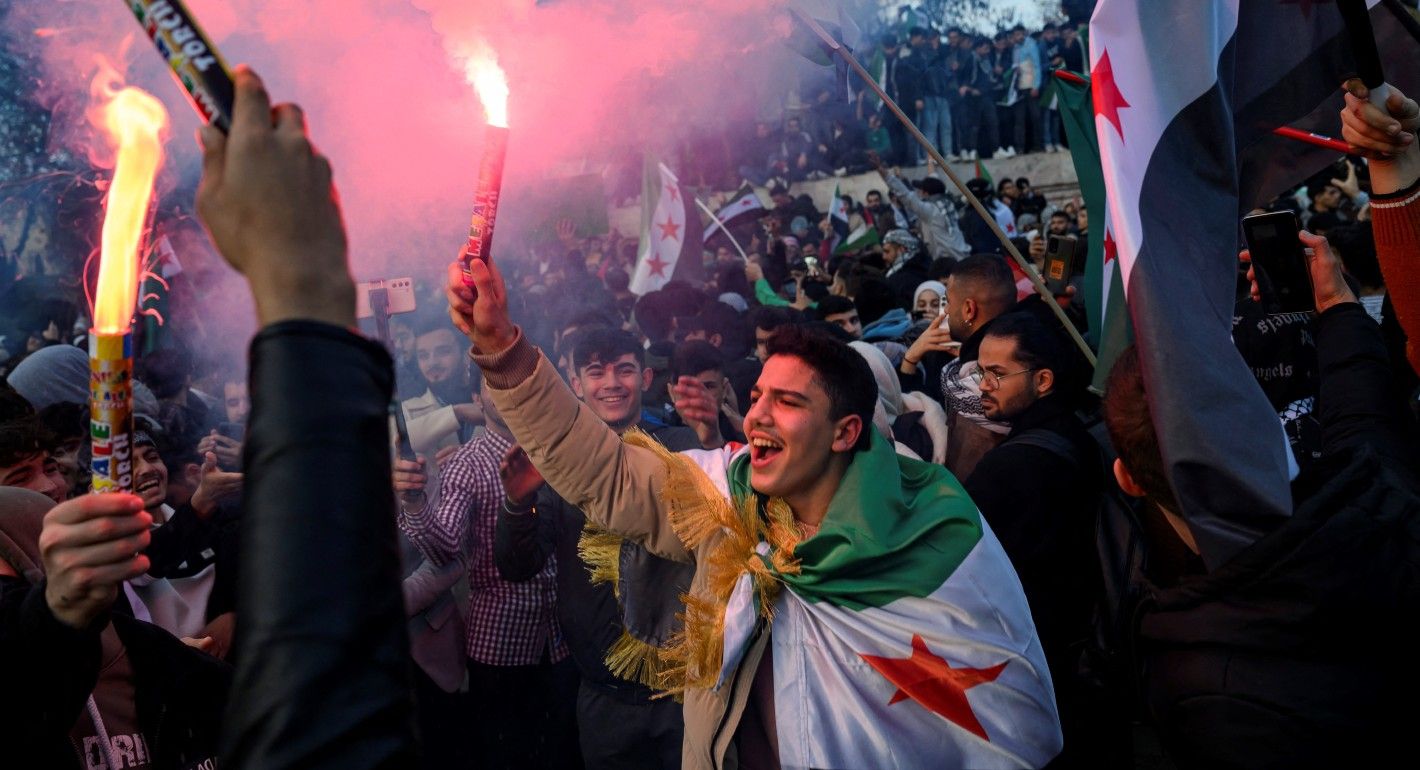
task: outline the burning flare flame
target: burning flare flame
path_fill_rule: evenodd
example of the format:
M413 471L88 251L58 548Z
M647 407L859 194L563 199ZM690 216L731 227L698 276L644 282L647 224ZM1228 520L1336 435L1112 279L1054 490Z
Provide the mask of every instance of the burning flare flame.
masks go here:
M163 153L161 140L167 128L168 116L160 101L140 89L128 87L117 92L102 110L102 124L117 152L113 176L105 201L105 214L102 230L99 274L94 306L94 329L99 334L122 334L128 331L137 302L139 251L156 175Z
M467 64L467 77L476 90L483 107L489 125L504 128L508 128L508 118L507 105L509 90L504 72L498 64L494 55L488 50L470 57Z

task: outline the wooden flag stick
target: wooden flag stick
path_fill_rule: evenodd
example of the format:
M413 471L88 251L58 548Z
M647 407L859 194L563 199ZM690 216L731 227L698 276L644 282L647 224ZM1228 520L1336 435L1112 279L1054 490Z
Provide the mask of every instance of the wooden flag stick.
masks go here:
M845 60L848 64L898 119L941 169L986 223L1019 267L1030 280L1036 292L1045 300L1045 304L1051 309L1092 367L1096 364L1096 356L1057 302L1032 264L1024 258L984 206L951 169L945 159L846 47L833 38L816 20L796 8L790 8L791 13L810 28L829 48Z

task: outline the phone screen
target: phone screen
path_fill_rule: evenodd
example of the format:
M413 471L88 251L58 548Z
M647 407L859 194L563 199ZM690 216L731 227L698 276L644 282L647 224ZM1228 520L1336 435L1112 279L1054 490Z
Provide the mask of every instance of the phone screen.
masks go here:
M1295 215L1290 210L1249 216L1242 220L1244 235L1264 302L1274 303L1279 312L1308 312L1315 308L1309 272L1303 247L1298 237L1299 226Z

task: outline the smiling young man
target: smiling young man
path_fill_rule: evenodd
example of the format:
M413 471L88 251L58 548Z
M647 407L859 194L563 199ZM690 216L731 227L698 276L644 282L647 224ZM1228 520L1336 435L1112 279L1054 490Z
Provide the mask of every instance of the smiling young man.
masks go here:
M751 447L674 453L631 433L625 441L568 391L551 365L508 318L505 287L495 265L476 260L471 267L477 297L456 264L450 266L448 293L453 318L471 337L491 398L540 473L593 521L667 559L695 564L681 643L665 652L678 664L663 684L685 694L684 768L1044 765L1060 750L1061 739L1049 674L1021 587L1000 545L956 480L940 467L898 457L870 424L877 388L865 361L849 347L822 334L790 326L766 340L767 359L742 425ZM699 382L685 378L673 385L686 420L714 420L715 410Z
M222 503L235 499L240 492L244 475L218 469L215 456L209 453L194 475L184 470L184 476L195 476L196 485L189 500L175 507L168 504L170 472L152 435L139 431L134 434L134 492L142 501L153 522L152 538L144 553L151 565L147 573L128 582L127 591L135 616L151 622L179 637L213 640L217 654L224 654L231 642L231 617L222 617L234 609L234 600L228 594L233 587L231 580L218 587L218 569L235 569L236 548L225 523L220 529L213 519ZM214 601L214 589L221 594Z
M657 699L634 670L643 662L652 663L651 648L681 628L676 616L685 610L679 596L690 586L690 566L661 559L626 541L607 544L605 537L584 537L588 517L532 473L519 475L538 488L533 492L507 492L523 500L505 505L499 513L493 548L499 573L506 581L531 581L549 563L556 561L557 617L581 678L576 709L581 756L588 767L679 768L683 733L680 704L669 698ZM574 381L590 411L620 435L637 426L672 451L702 446L695 432L685 427L657 427L648 422L627 421L640 415L642 389L652 371L644 366L644 350L634 335L620 329L593 327L582 330L568 356L575 362ZM505 480L510 469L529 470L526 457L515 452L504 461ZM602 555L596 580L584 565L583 553L595 562L594 550Z

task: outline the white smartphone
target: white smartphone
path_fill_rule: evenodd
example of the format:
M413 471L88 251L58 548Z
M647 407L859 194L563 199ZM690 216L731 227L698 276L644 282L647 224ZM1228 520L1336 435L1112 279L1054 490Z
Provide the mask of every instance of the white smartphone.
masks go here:
M386 292L386 313L390 315L415 311L416 307L416 296L411 276L398 278L383 279L357 284L357 318L371 318L374 314L370 303L371 292L383 288Z

